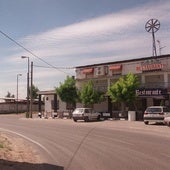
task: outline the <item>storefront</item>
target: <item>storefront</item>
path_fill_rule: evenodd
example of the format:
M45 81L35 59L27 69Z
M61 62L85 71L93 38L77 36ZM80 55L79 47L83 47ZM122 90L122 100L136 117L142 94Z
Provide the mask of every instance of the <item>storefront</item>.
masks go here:
M169 96L168 92L166 88L140 88L136 90L136 93L137 97L141 99L141 100L145 100L145 109L147 106L158 105L165 105L169 107Z

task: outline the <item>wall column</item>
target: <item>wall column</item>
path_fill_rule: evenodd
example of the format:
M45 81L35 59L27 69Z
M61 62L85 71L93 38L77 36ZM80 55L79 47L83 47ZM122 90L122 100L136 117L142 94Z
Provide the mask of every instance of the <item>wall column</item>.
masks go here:
M54 94L54 112L57 112L57 104L58 106L57 101L57 94Z
M141 83L144 84L145 84L145 75L141 75Z
M166 72L164 72L164 82L166 89L168 86L168 73Z
M39 94L39 99L38 106L39 104L38 109L39 113L41 113L42 109L41 111L41 94Z

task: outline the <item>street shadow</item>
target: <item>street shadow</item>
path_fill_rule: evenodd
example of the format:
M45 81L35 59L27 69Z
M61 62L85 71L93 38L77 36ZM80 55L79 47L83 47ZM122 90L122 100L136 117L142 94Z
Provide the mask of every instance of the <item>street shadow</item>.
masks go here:
M77 123L87 123L85 124L90 123L96 122L99 123L107 120L102 119L104 120L90 120L86 121L82 120L77 120L76 124Z
M0 159L0 170L64 170L64 167L55 165L53 165L45 163L35 164L37 163L33 164L35 163L20 162L17 162L11 161Z
M162 123L156 122L158 123L149 123L149 125L156 126L166 126L164 125L166 124Z

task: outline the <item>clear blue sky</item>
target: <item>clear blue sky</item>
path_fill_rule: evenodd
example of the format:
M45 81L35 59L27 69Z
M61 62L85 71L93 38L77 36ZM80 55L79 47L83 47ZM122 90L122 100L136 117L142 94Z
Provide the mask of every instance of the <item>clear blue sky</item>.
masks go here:
M32 52L37 56L48 63L56 67L72 67L98 63L122 60L136 58L147 57L152 55L152 38L151 34L145 31L145 24L149 19L154 18L158 19L161 24L160 30L155 35L157 40L161 41L162 50L162 54L170 54L170 44L170 0L0 0L0 30L5 33L13 39ZM34 61L34 84L41 90L51 90L65 80L67 75L75 75L74 69L67 69L61 70L37 67L38 66L49 66L11 41L2 34L0 34L0 66L1 70L0 79L0 97L3 97L9 92L16 95L16 80L17 74L23 74L19 79L19 98L26 98L27 59L21 59L21 56L30 56L30 61Z

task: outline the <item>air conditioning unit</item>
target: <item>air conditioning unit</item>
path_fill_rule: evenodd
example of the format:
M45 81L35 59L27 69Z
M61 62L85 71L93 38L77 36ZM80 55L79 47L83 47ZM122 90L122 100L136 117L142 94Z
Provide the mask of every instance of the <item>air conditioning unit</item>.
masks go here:
M105 67L103 66L99 66L101 67L96 67L95 71L95 75L98 76L105 75Z

